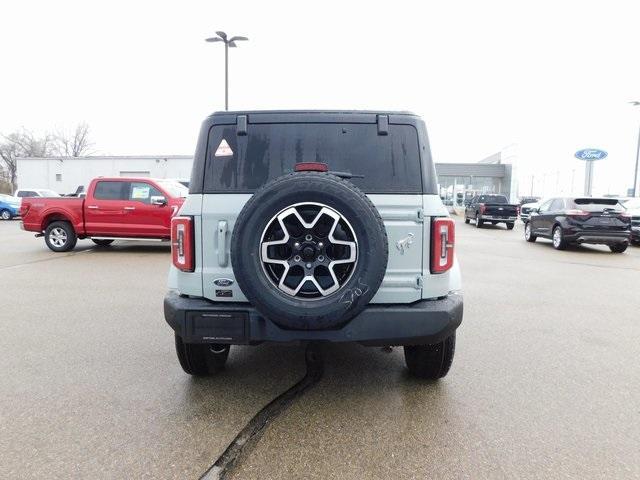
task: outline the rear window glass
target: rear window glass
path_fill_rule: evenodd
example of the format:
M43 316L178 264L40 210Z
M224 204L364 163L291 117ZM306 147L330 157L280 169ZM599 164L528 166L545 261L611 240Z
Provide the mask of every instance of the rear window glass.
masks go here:
M128 186L128 182L110 181L99 181L96 185L93 197L102 200L123 200L128 198L128 192L126 187Z
M295 164L305 162L317 162L326 163L331 171L344 172L363 176L363 178L351 178L352 182L366 193L422 193L422 182L417 131L411 125L389 125L389 135L378 135L376 124L306 124L250 124L247 136L237 136L235 125L213 127L209 133L204 186L204 193L231 192L251 193L272 179L294 171Z
M606 209L611 210L619 211L623 211L624 209L617 199L608 199L586 198L576 198L573 202L577 208L585 211L594 212L600 212Z
M491 203L504 204L508 203L507 199L505 196L499 195L483 195L479 197L478 202L481 203Z

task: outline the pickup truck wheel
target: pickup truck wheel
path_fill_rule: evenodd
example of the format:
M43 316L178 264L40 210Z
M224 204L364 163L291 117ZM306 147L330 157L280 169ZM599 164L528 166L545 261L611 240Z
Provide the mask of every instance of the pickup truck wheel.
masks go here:
M513 230L515 225L514 223L507 223L506 226L508 230Z
M553 247L558 250L563 250L567 248L567 243L563 236L562 229L558 224L553 230L552 239Z
M465 224L469 224L470 223L470 219L467 217L466 216L464 220Z
M406 365L411 375L424 379L436 380L446 376L452 364L455 350L455 332L440 343L429 345L404 346L404 352Z
M105 247L111 245L114 241L115 240L101 239L92 239L92 240L97 246L101 247Z
M317 172L296 172L273 180L257 191L244 206L235 224L231 240L231 264L239 287L250 302L264 315L283 328L307 330L320 330L341 326L364 309L380 286L386 270L388 255L388 241L385 228L379 213L368 197L350 182L329 173Z
M525 229L524 233L526 241L529 242L535 242L537 238L537 236L532 233L532 230L530 222L525 223Z
M2 218L2 220L10 220L12 217L11 213L7 210L5 209L0 212L0 218Z
M55 252L64 252L72 250L75 246L77 242L77 236L71 224L65 221L55 221L48 225L44 233L45 242L50 249Z
M177 356L182 369L188 374L196 376L203 376L216 373L223 369L229 354L230 349L230 345L206 344L194 344L184 343L182 339L179 335L175 334L175 344Z
M610 245L609 247L612 253L622 253L626 251L628 246L628 244L618 244L614 245Z
M478 214L476 214L475 221L476 228L480 228L483 226L483 222L480 218L480 215Z

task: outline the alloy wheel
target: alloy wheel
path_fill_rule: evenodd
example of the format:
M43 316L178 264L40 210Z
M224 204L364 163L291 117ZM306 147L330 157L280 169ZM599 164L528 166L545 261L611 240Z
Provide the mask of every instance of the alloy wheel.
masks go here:
M51 230L49 234L49 240L51 244L58 248L64 247L67 242L67 233L62 228L56 227Z
M305 299L321 298L333 294L349 281L356 267L358 254L358 242L352 227L346 218L333 208L323 204L307 202L291 205L272 217L262 235L260 243L260 256L264 273L273 285L288 295Z
M562 239L562 235L561 231L559 227L556 227L553 232L553 244L556 249L560 246Z

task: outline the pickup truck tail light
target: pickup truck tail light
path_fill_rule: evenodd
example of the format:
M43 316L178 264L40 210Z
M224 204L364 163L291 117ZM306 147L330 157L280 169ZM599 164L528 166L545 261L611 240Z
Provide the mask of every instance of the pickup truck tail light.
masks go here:
M194 272L194 241L193 220L191 217L179 216L171 219L171 240L172 260L175 267L184 272Z
M481 215L485 213L486 208L485 204L479 204L479 211Z
M451 218L442 217L440 218L435 218L432 222L431 255L431 272L435 274L439 273L443 273L447 271L453 266L454 256L455 234L455 223Z
M21 203L19 210L19 212L20 216L24 219L25 216L27 215L30 208L30 205L23 203Z

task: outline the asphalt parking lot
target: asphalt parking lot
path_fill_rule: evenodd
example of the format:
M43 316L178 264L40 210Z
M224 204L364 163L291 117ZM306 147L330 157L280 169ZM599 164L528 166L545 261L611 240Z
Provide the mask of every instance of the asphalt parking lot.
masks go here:
M258 443L243 457L232 474L232 478L640 478L640 247L629 248L625 254L611 254L606 247L582 247L559 253L546 241L525 243L521 224L513 231L491 226L480 229L457 223L457 249L463 272L465 311L452 370L444 380L431 384L411 379L405 372L402 351L344 345L325 348L325 376L269 425ZM174 354L172 332L163 320L162 303L170 259L168 245L119 242L104 250L82 240L72 253L56 254L14 222L0 222L0 350L3 362L0 383L0 478L196 478L203 474L255 413L305 374L304 353L300 346L233 347L225 372L210 379L193 379L182 372Z

